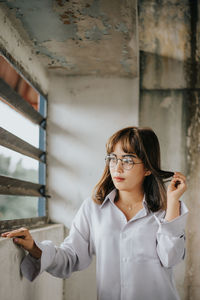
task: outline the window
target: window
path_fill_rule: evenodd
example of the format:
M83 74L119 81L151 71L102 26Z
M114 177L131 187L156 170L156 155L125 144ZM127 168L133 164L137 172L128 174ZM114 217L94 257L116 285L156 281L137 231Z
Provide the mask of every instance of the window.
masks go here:
M0 56L0 230L1 232L21 226L35 227L47 222L46 205L46 132L46 99L36 91L12 66L1 54Z

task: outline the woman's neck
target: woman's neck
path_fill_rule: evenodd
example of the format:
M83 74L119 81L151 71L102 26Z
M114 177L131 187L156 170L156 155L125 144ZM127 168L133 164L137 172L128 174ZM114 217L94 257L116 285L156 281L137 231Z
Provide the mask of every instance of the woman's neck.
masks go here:
M127 191L118 191L118 201L122 202L123 203L129 205L127 204L132 204L140 202L142 202L142 201L144 197L144 192L140 190L140 191L129 192Z

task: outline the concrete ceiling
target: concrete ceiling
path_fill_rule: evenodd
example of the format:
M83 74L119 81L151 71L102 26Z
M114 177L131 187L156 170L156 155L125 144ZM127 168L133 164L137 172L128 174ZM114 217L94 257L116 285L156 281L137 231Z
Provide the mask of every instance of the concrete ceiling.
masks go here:
M135 77L137 73L136 9L135 0L41 0L36 0L32 1L24 0L0 0L1 3L9 8L10 14L19 20L19 27L26 31L27 35L31 41L34 51L41 62L49 71L64 75L89 75L106 76L110 75L126 77Z

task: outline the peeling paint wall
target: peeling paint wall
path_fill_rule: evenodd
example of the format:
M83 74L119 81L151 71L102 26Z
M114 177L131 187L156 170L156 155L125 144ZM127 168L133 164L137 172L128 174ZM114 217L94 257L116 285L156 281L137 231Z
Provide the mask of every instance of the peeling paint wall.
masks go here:
M21 26L25 29L33 45L33 52L48 70L57 74L67 75L81 75L114 76L137 77L138 73L137 62L138 55L137 38L135 27L136 11L136 0L102 0L74 1L48 0L24 1L18 0L14 1L4 0L0 0L3 3L8 7L10 15L16 17Z
M199 299L200 291L200 256L199 252L200 244L200 204L199 190L200 176L200 105L199 88L200 78L199 73L200 29L198 17L200 10L200 4L196 1L185 1L169 0L153 1L141 0L139 3L140 73L140 125L145 125L152 126L159 136L161 143L161 153L163 160L163 169L179 170L186 174L188 183L188 190L183 198L187 205L190 211L187 224L187 253L185 261L176 268L176 282L182 300L195 300Z
M0 47L15 63L26 77L45 94L50 93L48 129L48 183L52 198L49 205L50 216L53 221L65 223L65 228L69 228L73 217L84 198L87 197L100 175L104 153L104 145L107 137L115 130L124 126L138 124L138 106L140 107L139 124L143 126L151 126L157 133L161 143L162 165L163 169L180 170L188 176L188 190L184 199L190 210L187 227L187 259L176 268L176 282L182 300L198 300L200 293L200 217L200 200L199 196L200 168L200 97L199 93L200 77L199 65L200 53L200 5L197 1L181 0L138 0L139 18L139 29L137 25L137 15L136 0L96 0L66 1L62 0L26 1L0 0ZM64 282L65 300L81 299L95 300L94 264L89 270L81 274L77 273ZM140 103L138 99L138 48L140 48ZM94 286L90 291L87 287L92 277ZM58 283L59 296L61 300L61 287ZM95 169L93 160L100 162ZM16 283L22 284L18 275ZM48 77L50 73L50 89ZM37 284L33 289L33 297ZM139 32L139 45L137 38ZM39 237L43 237L42 231Z
M47 73L44 66L38 60L32 48L32 45L27 34L16 19L11 17L9 9L7 7L0 3L0 49L3 54L18 68L19 72L29 80L31 84L37 88L39 92L40 92L45 96L48 92L48 78Z
M192 89L187 92L187 152L188 174L188 206L190 210L188 232L188 239L187 243L189 252L187 258L187 273L186 282L188 289L188 298L196 300L199 299L200 291L200 256L199 252L200 246L200 196L199 192L200 180L200 70L199 66L200 42L200 18L199 20L200 12L200 5L199 1L190 1L191 23L191 51L190 62L187 67L188 73L188 79L187 77L188 86Z
M188 154L187 152L188 172L188 207L190 211L189 222L187 233L188 238L187 243L188 247L187 264L187 273L186 282L188 289L188 299L198 300L200 293L200 251L199 253L200 245L200 196L199 192L200 180L200 92L194 92L189 94L188 105L188 113L187 142L187 146Z
M0 39L4 48L26 77L30 78L32 83L39 86L42 91L49 94L48 104L47 139L47 177L48 189L51 196L48 209L51 221L64 224L67 232L70 227L72 219L85 198L91 195L92 189L99 179L104 168L105 144L108 137L116 130L128 125L138 125L138 90L139 86L138 71L137 9L135 0L112 0L64 1L60 0L28 1L19 0L13 1L0 0L0 13L4 13L0 21L5 27L0 27ZM6 278L1 274L1 284L12 282L20 286L8 294L10 300L16 299L31 300L39 299L78 300L96 300L95 265L95 260L88 270L77 272L68 280L55 279L46 274L31 285L24 278L22 283L19 277L19 257L14 272L8 271ZM63 231L58 232L58 240L50 230L47 238L45 229L41 228L40 232L37 236L37 240L51 239L57 244L62 238ZM7 255L7 245L5 241L6 247L1 252L1 258ZM12 254L12 264L16 250L14 246L8 254ZM46 74L50 75L49 87ZM15 290L21 290L16 296ZM1 34L1 28L6 32ZM46 288L49 283L50 289Z
M139 32L140 54L140 63L141 67L140 80L142 89L184 89L187 85L187 76L186 63L189 62L191 49L190 44L190 13L189 0L179 1L175 0L169 1L165 0L159 1L149 1L141 0L139 3Z

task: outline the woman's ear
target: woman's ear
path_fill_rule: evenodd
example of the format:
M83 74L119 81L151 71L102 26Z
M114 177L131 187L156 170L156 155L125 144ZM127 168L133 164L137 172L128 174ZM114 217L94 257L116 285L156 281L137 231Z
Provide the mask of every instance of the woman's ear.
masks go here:
M151 175L151 171L150 170L146 170L145 175L146 176L147 176Z

